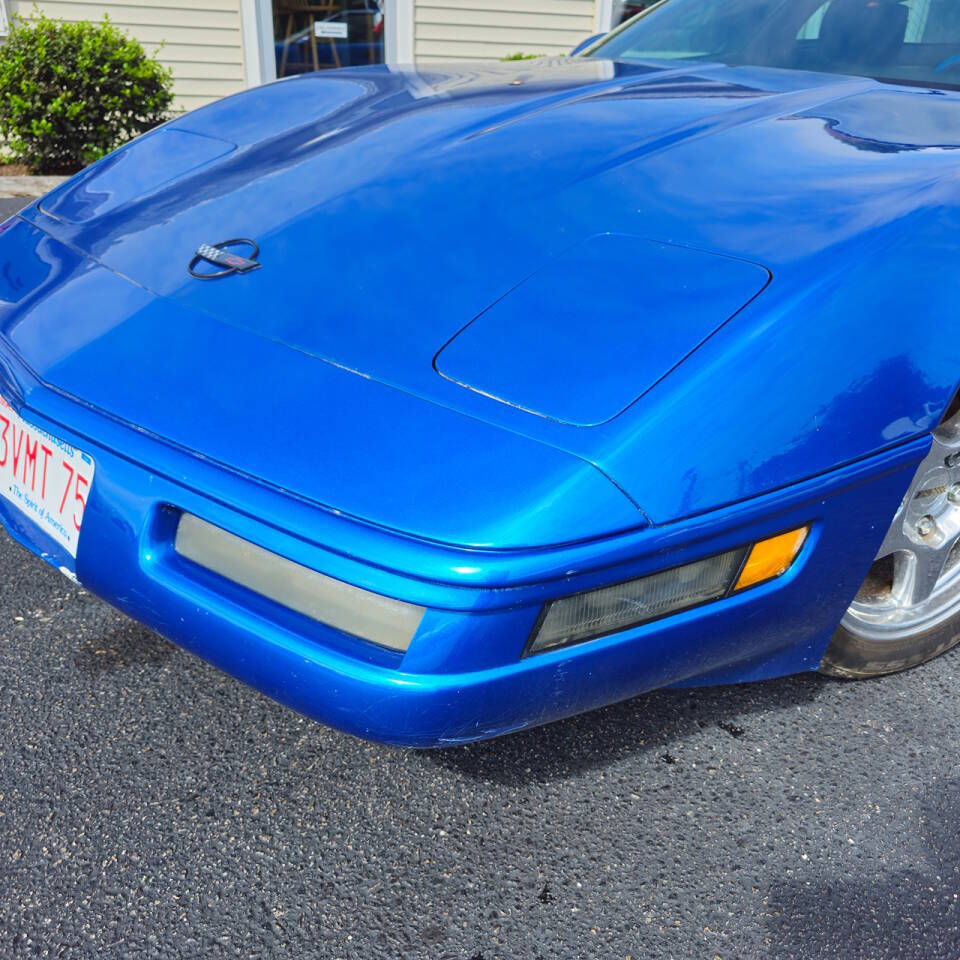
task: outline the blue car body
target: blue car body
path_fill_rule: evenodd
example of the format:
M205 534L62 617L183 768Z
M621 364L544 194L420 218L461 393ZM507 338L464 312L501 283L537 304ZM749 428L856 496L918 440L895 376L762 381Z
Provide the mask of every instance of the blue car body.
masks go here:
M89 453L97 464L75 562L3 499L0 518L14 537L120 609L284 704L360 736L416 747L461 743L552 720L670 684L736 682L816 669L956 389L960 354L955 328L960 96L865 79L751 67L648 65L565 59L453 69L364 68L294 78L238 95L173 121L90 167L6 224L0 236L0 393L31 423ZM523 656L547 601L686 563L809 524L801 556L783 577L737 595L571 647ZM331 578L427 608L410 648L401 655L318 623L187 561L172 548L179 513L187 512ZM186 271L199 243L253 237L262 268L205 284Z

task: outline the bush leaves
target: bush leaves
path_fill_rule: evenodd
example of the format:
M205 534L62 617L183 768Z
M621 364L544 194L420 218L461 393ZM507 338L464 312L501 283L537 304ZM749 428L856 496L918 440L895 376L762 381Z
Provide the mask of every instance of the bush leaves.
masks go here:
M15 159L38 173L72 173L165 120L173 99L173 74L147 55L139 43L113 26L106 17L99 23L65 23L43 16L13 22L7 43L0 50L0 131Z

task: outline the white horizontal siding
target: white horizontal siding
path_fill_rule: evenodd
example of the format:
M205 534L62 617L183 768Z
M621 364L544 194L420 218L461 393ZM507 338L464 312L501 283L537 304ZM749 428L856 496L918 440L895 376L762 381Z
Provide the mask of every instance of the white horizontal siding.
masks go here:
M147 52L173 71L176 110L189 110L244 88L245 78L239 0L111 0L105 3L91 0L26 0L9 0L10 12L27 18L35 8L53 18L68 21L101 21L106 13L114 25L140 41Z
M35 8L51 17L71 21L100 21L106 13L115 25L140 41L146 50L174 72L175 109L188 110L243 88L246 81L240 0L36 0L7 0L11 14L28 17ZM413 54L418 62L449 60L495 60L514 53L562 55L595 31L598 0L408 0L412 6ZM262 39L272 57L272 36Z
M596 0L414 0L414 54L418 62L442 60L499 59L514 53L558 55L567 53L581 41L595 32Z

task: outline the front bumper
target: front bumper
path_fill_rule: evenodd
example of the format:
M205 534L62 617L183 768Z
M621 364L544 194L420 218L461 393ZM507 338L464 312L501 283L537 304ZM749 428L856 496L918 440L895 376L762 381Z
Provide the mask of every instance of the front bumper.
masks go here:
M25 418L92 453L97 464L76 562L77 578L90 591L218 667L304 714L359 736L406 746L441 746L476 740L562 718L676 682L739 682L816 668L833 630L864 576L929 439L916 441L797 485L682 522L544 550L510 551L466 550L407 538L337 516L176 450L42 388L34 388ZM522 653L544 601L692 561L808 523L812 532L791 571L771 583L675 616L575 646L525 658ZM409 650L401 656L292 613L183 559L172 550L175 528L181 511L187 511L262 547L352 585L428 608ZM45 536L0 501L0 521L17 540L41 556L49 554Z

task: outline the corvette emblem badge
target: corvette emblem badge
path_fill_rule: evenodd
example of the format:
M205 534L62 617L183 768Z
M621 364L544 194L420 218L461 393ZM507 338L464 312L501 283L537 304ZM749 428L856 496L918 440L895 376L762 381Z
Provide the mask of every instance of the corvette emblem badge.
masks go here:
M259 253L258 245L251 239L237 238L213 244L201 244L189 264L188 270L192 277L203 280L217 279L258 269L261 265L256 259ZM247 256L243 256L229 248L238 246L247 248ZM220 269L208 270L197 270L202 262Z

